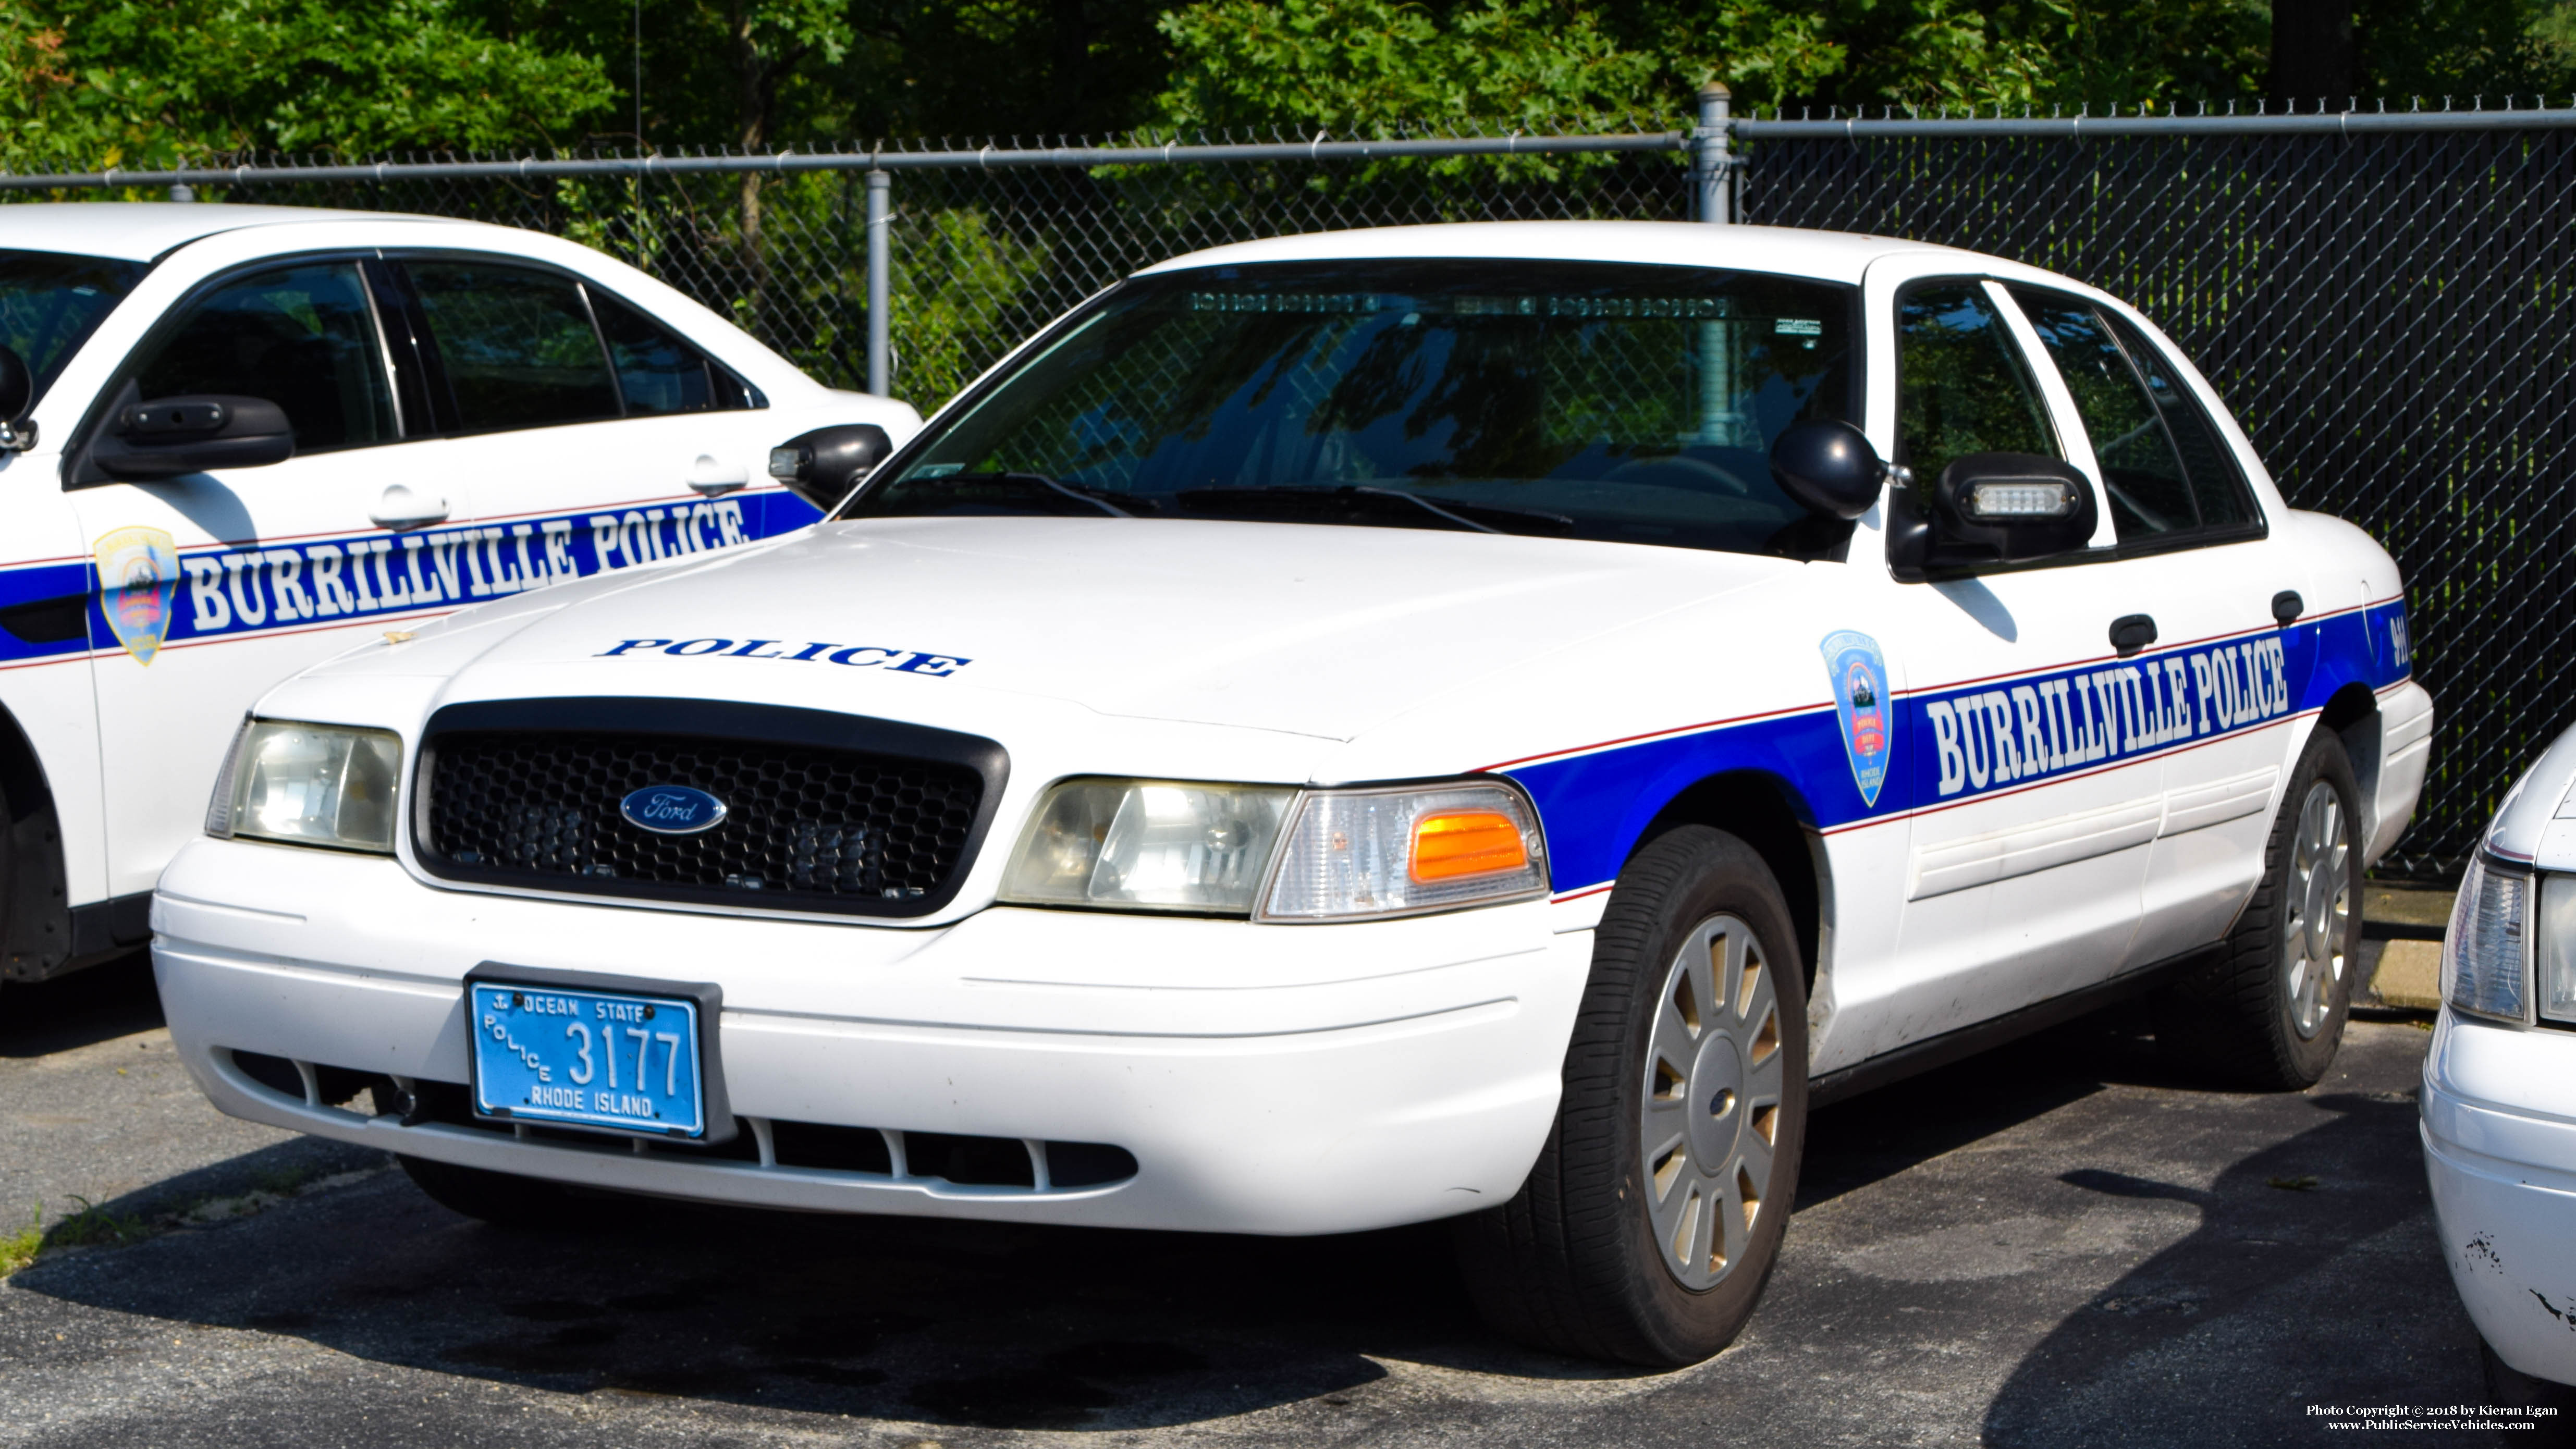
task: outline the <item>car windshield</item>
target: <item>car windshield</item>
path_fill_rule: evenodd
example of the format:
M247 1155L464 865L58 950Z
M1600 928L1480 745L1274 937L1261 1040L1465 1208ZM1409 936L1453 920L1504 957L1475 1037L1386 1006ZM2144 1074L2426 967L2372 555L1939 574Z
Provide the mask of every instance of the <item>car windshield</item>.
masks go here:
M1818 552L1820 524L1776 486L1767 464L1770 442L1793 421L1853 417L1854 289L1838 284L1752 273L1653 265L1446 259L1243 265L1131 279L945 421L848 504L842 517L983 514L1123 515L1462 529L1792 555Z
M145 263L54 253L0 249L0 340L26 363L33 375L34 397L39 400L81 343L148 268Z

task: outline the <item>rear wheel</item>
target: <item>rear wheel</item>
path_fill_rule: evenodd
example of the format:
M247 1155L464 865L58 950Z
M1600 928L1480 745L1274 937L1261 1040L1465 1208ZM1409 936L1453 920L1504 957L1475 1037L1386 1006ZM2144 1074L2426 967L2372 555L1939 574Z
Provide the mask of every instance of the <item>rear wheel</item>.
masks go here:
M409 1156L396 1158L413 1183L439 1204L465 1216L501 1226L529 1228L567 1226L570 1222L571 1194L554 1182Z
M1684 827L1651 842L1626 866L1596 934L1593 969L1568 1052L1558 1118L1530 1176L1512 1202L1461 1221L1456 1240L1468 1284L1490 1324L1511 1337L1559 1352L1665 1367L1699 1361L1726 1347L1750 1318L1779 1252L1802 1155L1807 1071L1804 978L1793 925L1776 879L1741 839L1707 827Z
M2317 729L2298 763L2268 841L2264 876L2234 929L2212 959L2159 995L2155 1006L2159 1047L2173 1063L2209 1080L2259 1090L2301 1090L2319 1079L2336 1054L2349 1006L2361 918L2362 859L2358 831L2358 791L2347 754L2332 729Z

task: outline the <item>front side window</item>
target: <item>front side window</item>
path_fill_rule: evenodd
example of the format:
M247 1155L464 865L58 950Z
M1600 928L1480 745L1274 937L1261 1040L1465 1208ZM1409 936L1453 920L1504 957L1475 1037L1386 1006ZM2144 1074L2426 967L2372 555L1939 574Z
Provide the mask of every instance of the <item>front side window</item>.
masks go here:
M2128 543L2206 527L2225 527L2249 522L2253 515L2234 463L2205 416L2136 330L2084 298L2018 285L2011 292L2043 342L2070 391L2100 467L2118 541Z
M127 377L140 401L185 395L218 394L261 398L279 405L293 427L298 455L393 441L401 436L374 316L359 266L349 261L313 261L227 279L183 309L172 328L151 342L130 366Z
M412 261L404 267L424 317L451 397L458 431L479 432L544 427L620 417L618 390L580 285L569 278L536 269L482 262Z
M1809 518L1770 478L1769 444L1794 421L1855 415L1853 289L1809 280L1685 267L1487 260L1371 260L1210 268L1133 280L962 411L851 502L844 517L974 513L1207 518L1482 530L1761 553L1799 551Z
M33 375L32 407L81 344L148 269L143 263L75 255L0 249L0 343L16 353Z
M2047 413L2027 364L1981 283L1973 280L1945 280L1909 286L1898 298L1899 461L1912 470L1917 496L1927 504L1943 470L1956 458L1972 453L2005 452L2061 457Z

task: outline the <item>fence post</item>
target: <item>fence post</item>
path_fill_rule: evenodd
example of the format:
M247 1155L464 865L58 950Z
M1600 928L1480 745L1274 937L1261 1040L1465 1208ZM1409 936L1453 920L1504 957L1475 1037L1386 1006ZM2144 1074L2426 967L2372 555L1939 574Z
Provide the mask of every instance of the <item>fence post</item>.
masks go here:
M867 392L890 397L891 376L890 319L890 173L872 169L866 173L867 279Z
M1694 220L1712 225L1732 222L1732 186L1729 121L1732 92L1722 83L1712 82L1698 92L1698 125L1691 137L1691 163L1694 186Z

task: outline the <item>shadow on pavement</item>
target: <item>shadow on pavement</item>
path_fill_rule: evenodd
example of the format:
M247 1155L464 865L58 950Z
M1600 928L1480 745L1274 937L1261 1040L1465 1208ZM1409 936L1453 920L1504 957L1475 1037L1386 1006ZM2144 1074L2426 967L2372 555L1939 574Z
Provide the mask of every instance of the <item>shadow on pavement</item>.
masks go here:
M164 1024L147 949L46 982L0 985L0 1057L31 1058L157 1028Z
M1812 1114L1796 1205L1802 1211L2083 1100L2111 1084L2194 1090L2162 1067L2142 1007L2124 1004L1821 1109Z
M2476 1341L2430 1238L2430 1202L2417 1143L2417 1108L2411 1092L2344 1093L2309 1098L2320 1124L2227 1166L2209 1190L2084 1168L2061 1176L2068 1185L2114 1197L2175 1200L2198 1208L2201 1222L2191 1235L2126 1274L2055 1328L2015 1369L1987 1412L1983 1442L1994 1445L2275 1443L2330 1438L2309 1406L2381 1404L2422 1398L2427 1384L2451 1384L2470 1402L2478 1396Z
M1022 1227L919 1219L814 1217L716 1209L609 1196L583 1199L560 1231L506 1231L441 1210L394 1172L213 1229L173 1233L128 1248L50 1256L11 1280L13 1288L120 1312L296 1335L354 1357L562 1392L626 1391L838 1415L990 1427L1113 1429L1192 1423L1336 1394L1385 1376L1372 1354L1534 1379L1618 1379L1634 1372L1526 1353L1489 1338L1472 1315L1441 1225L1311 1240ZM231 1184L280 1167L292 1142L195 1175ZM135 1210L142 1193L110 1208Z

